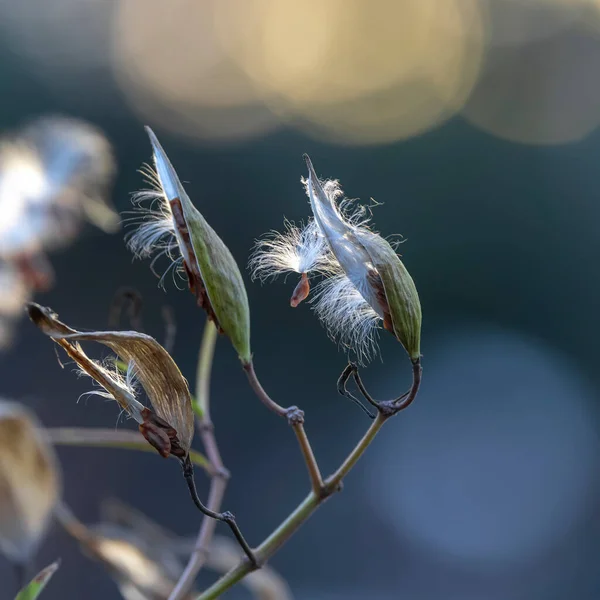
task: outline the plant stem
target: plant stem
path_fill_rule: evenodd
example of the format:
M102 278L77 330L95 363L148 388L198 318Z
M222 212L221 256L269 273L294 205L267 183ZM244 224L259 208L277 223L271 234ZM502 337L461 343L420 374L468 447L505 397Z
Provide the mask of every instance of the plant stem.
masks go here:
M280 548L291 536L313 513L322 501L312 491L303 501L285 520L256 550L256 556L262 564ZM198 596L196 600L214 600L250 573L251 567L244 559L207 590Z
M327 498L340 489L340 484L343 478L361 456L372 441L383 424L390 417L379 415L367 432L352 451L341 467L333 475L328 478L319 493L312 491L282 523L255 550L255 556L261 566L287 542L297 530L316 510ZM244 559L233 569L226 574L197 598L196 600L214 600L252 571L252 565Z
M207 504L207 508L215 513L219 511L224 497L229 477L229 473L223 464L214 433L214 428L210 414L210 382L212 365L217 334L217 330L212 321L207 321L205 326L198 359L196 374L196 399L203 415L197 421L197 427L213 472ZM181 600L192 586L199 572L206 561L209 546L216 527L216 520L205 516L200 527L194 549L190 556L185 569L170 596L168 600ZM237 528L236 537L248 554L249 547Z
M236 523L234 515L228 511L224 512L218 512L204 505L198 496L195 484L192 463L187 459L183 459L181 462L183 469L183 476L188 486L191 497L198 509L206 516L227 523L238 541L242 549L247 556L251 563L255 568L258 566L253 552L249 545L246 541Z
M378 411L377 416L361 439L339 468L325 481L326 488L335 488L339 486L343 479L353 467L373 440L385 422L389 417Z
M196 373L195 391L197 400L203 411L205 422L210 423L210 383L214 352L218 332L213 322L208 319L205 325L198 358Z
M309 474L312 490L317 496L321 495L324 484L320 470L304 428L303 423L299 423L292 426L296 435L300 447L306 463Z
M304 428L304 412L296 406L292 406L285 408L280 405L269 396L262 386L256 375L252 360L248 363L244 363L243 367L247 375L250 385L260 400L271 410L279 416L287 419L289 425L293 428L298 440L300 448L308 470L312 488L318 496L323 488L323 482L319 467Z
M248 378L250 385L257 396L269 410L281 417L286 417L288 414L289 408L285 408L278 404L278 403L271 399L262 386L257 377L254 368L253 361L242 364Z
M135 450L155 454L156 450L137 432L124 430L118 431L110 429L96 428L76 428L61 427L44 429L44 433L51 444L58 445L88 447L104 447L128 450ZM202 468L210 475L212 474L211 464L205 456L198 452L191 450L189 454L192 463Z
M414 361L413 366L413 383L407 397L411 401L407 403L383 402L377 404L378 412L377 416L361 439L336 471L326 479L318 494L314 489L280 525L277 529L256 548L255 555L259 565L263 565L278 550L317 509L330 496L341 489L341 483L372 442L386 421L406 407L417 395L421 381L421 368L420 361ZM201 594L195 600L215 600L242 579L254 569L246 559L242 561Z

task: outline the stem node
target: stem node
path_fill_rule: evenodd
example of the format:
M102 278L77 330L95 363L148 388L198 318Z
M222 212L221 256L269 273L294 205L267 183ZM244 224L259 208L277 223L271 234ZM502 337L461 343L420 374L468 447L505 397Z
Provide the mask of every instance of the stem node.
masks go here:
M291 406L286 409L285 414L288 424L293 427L304 424L304 411L300 409L296 406Z

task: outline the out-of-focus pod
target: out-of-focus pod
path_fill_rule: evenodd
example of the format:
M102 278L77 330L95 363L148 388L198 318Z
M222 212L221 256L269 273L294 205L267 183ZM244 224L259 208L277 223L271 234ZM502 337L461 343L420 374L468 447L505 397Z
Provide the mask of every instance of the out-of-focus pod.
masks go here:
M0 349L7 346L12 342L14 328L16 321L23 315L23 304L30 299L31 293L29 286L19 270L13 263L0 259Z
M23 406L16 403L0 400L0 549L9 559L18 564L26 564L36 551L46 531L51 515L60 495L61 485L58 464L52 449L45 441L36 418Z
M30 123L16 135L0 140L0 256L6 258L35 253L67 245L74 240L85 218L107 232L115 231L119 225L119 217L106 200L114 177L115 165L109 142L101 132L88 123L70 118L53 116L40 118Z
M120 219L108 201L115 173L115 165L110 144L102 132L87 122L60 116L46 116L34 120L13 135L0 138L0 349L9 344L14 323L22 314L23 303L31 298L35 292L48 290L53 285L54 273L46 255L47 251L66 246L74 241L85 221L91 222L106 232L112 232L119 228Z

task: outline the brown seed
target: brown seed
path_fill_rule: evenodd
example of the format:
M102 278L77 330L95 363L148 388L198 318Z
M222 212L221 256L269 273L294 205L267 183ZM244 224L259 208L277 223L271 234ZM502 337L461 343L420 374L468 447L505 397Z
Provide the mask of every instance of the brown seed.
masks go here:
M310 290L310 286L308 278L306 273L302 273L301 278L293 292L290 302L291 307L296 307L304 300L308 297Z

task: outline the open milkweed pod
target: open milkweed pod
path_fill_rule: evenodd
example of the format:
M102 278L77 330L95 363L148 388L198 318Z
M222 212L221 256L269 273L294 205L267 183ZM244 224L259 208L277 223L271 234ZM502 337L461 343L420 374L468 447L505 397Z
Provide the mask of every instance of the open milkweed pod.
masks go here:
M370 215L367 208L345 198L337 180L319 181L309 157L305 155L309 178L303 179L313 215L306 224L300 227L286 221L284 233L271 233L257 242L249 264L253 277L263 281L283 273L292 272L300 274L301 278L292 296L291 305L296 306L310 294L309 276L316 275L321 277L309 302L331 337L336 340L347 350L354 352L359 362L364 363L377 351L376 334L380 323L401 342L414 364L420 360L421 309L418 294L412 279L389 242L369 228Z
M182 458L188 456L194 432L194 420L189 389L186 381L168 352L151 336L133 331L109 331L81 332L71 328L61 322L52 310L34 303L28 303L27 308L30 319L45 334L59 344L78 365L84 373L93 378L106 391L99 394L113 399L133 418L139 423L140 430L149 443L164 457L170 454ZM83 351L80 345L81 341L94 341L109 347L128 368L127 376L123 377L117 365L112 371L105 366L89 358ZM134 384L136 379L146 393L155 412L145 407L137 398L137 391Z
M61 480L58 464L53 449L45 440L37 420L33 414L20 404L6 401L0 399L0 549L9 559L19 564L26 564L35 553L46 532L53 510L60 497L61 489Z
M228 248L192 203L167 155L152 130L146 127L153 149L155 171L150 176L155 186L154 190L141 192L133 201L138 203L145 199L151 199L155 203L151 209L139 209L142 215L138 229L128 236L128 245L135 255L141 257L149 256L159 249L172 256L176 249L180 253L191 291L220 331L229 337L242 362L247 363L251 359L250 342L250 320L247 296L241 273Z
M421 308L417 291L412 278L389 243L378 234L373 232L363 223L355 223L345 218L334 201L334 195L326 193L315 172L310 158L305 154L305 159L309 174L307 186L314 218L329 244L331 250L347 277L369 305L383 320L384 328L393 333L403 345L413 362L418 361L420 357Z

